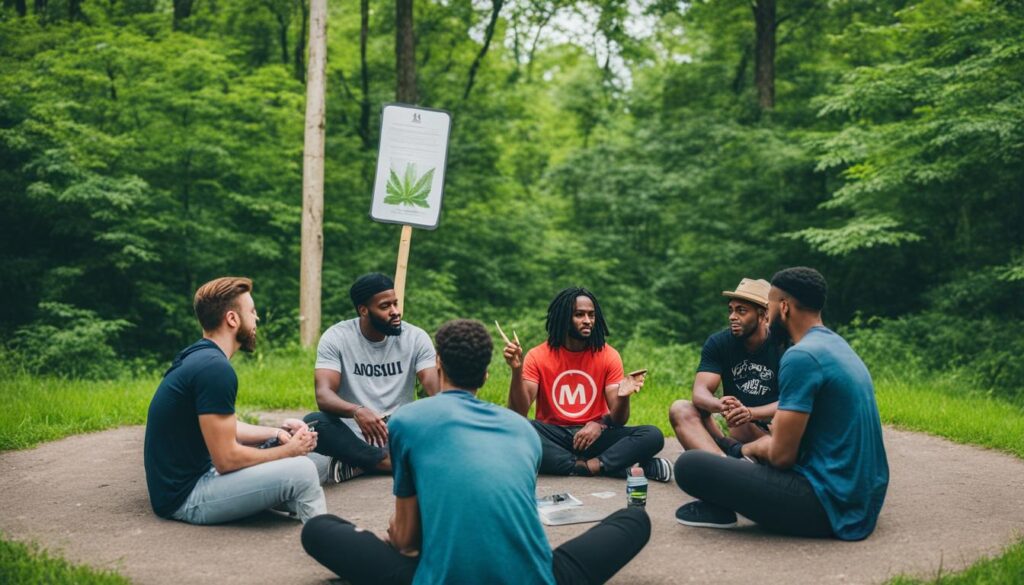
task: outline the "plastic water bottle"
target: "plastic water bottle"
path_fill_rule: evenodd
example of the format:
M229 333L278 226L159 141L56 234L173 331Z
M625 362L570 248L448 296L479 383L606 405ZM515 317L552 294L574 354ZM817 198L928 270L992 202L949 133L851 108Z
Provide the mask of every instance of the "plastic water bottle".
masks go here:
M642 469L638 467L634 467L630 469L626 484L627 507L645 507L647 501L648 487L648 481Z

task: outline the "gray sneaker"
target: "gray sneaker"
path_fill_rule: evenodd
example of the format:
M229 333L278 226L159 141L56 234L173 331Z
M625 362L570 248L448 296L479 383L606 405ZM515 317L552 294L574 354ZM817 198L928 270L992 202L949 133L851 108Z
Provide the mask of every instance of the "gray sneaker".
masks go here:
M344 482L364 474L364 469L350 465L336 458L332 457L329 462L328 479L336 484Z
M652 480L665 483L670 481L672 476L672 465L667 459L655 457L641 464L645 477Z

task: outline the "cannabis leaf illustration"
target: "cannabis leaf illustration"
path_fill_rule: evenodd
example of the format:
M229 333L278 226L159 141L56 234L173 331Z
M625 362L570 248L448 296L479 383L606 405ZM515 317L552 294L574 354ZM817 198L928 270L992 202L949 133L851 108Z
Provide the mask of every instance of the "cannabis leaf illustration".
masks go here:
M393 205L404 205L428 208L427 198L430 193L435 169L431 168L421 177L417 177L415 166L411 162L405 166L404 176L400 179L395 171L391 168L386 188L386 196L383 203Z

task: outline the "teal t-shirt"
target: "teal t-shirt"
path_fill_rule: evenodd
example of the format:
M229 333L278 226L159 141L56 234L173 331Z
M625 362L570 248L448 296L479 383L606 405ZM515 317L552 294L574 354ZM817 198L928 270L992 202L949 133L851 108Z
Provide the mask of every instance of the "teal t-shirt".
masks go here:
M552 552L540 522L535 503L536 477L541 455L540 439L526 419L506 409L480 400L467 391L447 391L433 397L417 401L398 410L388 422L391 458L394 472L394 496L403 497L417 496L422 526L422 549L413 584L553 584Z
M779 380L780 390L779 409L810 414L800 445L798 457L794 470L808 479L828 515L834 534L842 540L861 540L873 531L886 494L889 472L872 380L865 364L841 336L820 325L813 328L795 345L786 351L781 360Z

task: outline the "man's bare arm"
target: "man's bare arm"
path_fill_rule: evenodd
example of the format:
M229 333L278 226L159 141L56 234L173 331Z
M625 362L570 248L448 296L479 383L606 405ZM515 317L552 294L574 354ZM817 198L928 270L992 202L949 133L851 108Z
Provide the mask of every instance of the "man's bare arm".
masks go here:
M259 449L243 445L238 442L238 423L234 414L204 414L199 416L200 429L214 465L218 473L224 474L262 463L279 459L307 454L316 447L316 433L302 428L283 445L267 449Z
M255 425L252 425L236 419L236 438L238 442L244 445L256 445L261 444L269 439L276 437L283 438L281 435L290 435L282 429Z
M710 372L698 372L695 378L692 391L692 403L698 408L710 413L717 413L723 411L723 406L720 399L714 396L721 382L721 375Z
M387 428L380 414L367 407L344 400L337 394L341 384L341 373L337 371L318 367L314 372L316 401L319 409L323 412L346 418L353 418L359 426L364 436L370 444L381 446L387 444Z
M395 504L395 513L389 525L388 532L388 539L392 546L402 554L414 556L420 551L422 539L420 513L418 505L418 499L416 495L408 497L397 497Z
M772 466L781 469L788 469L795 464L799 451L799 447L810 414L785 410L778 410L775 416L771 435L762 438L743 446L742 450L743 454L769 462Z
M435 396L440 390L440 385L438 373L436 367L429 367L417 372L417 377L424 390L428 396Z

